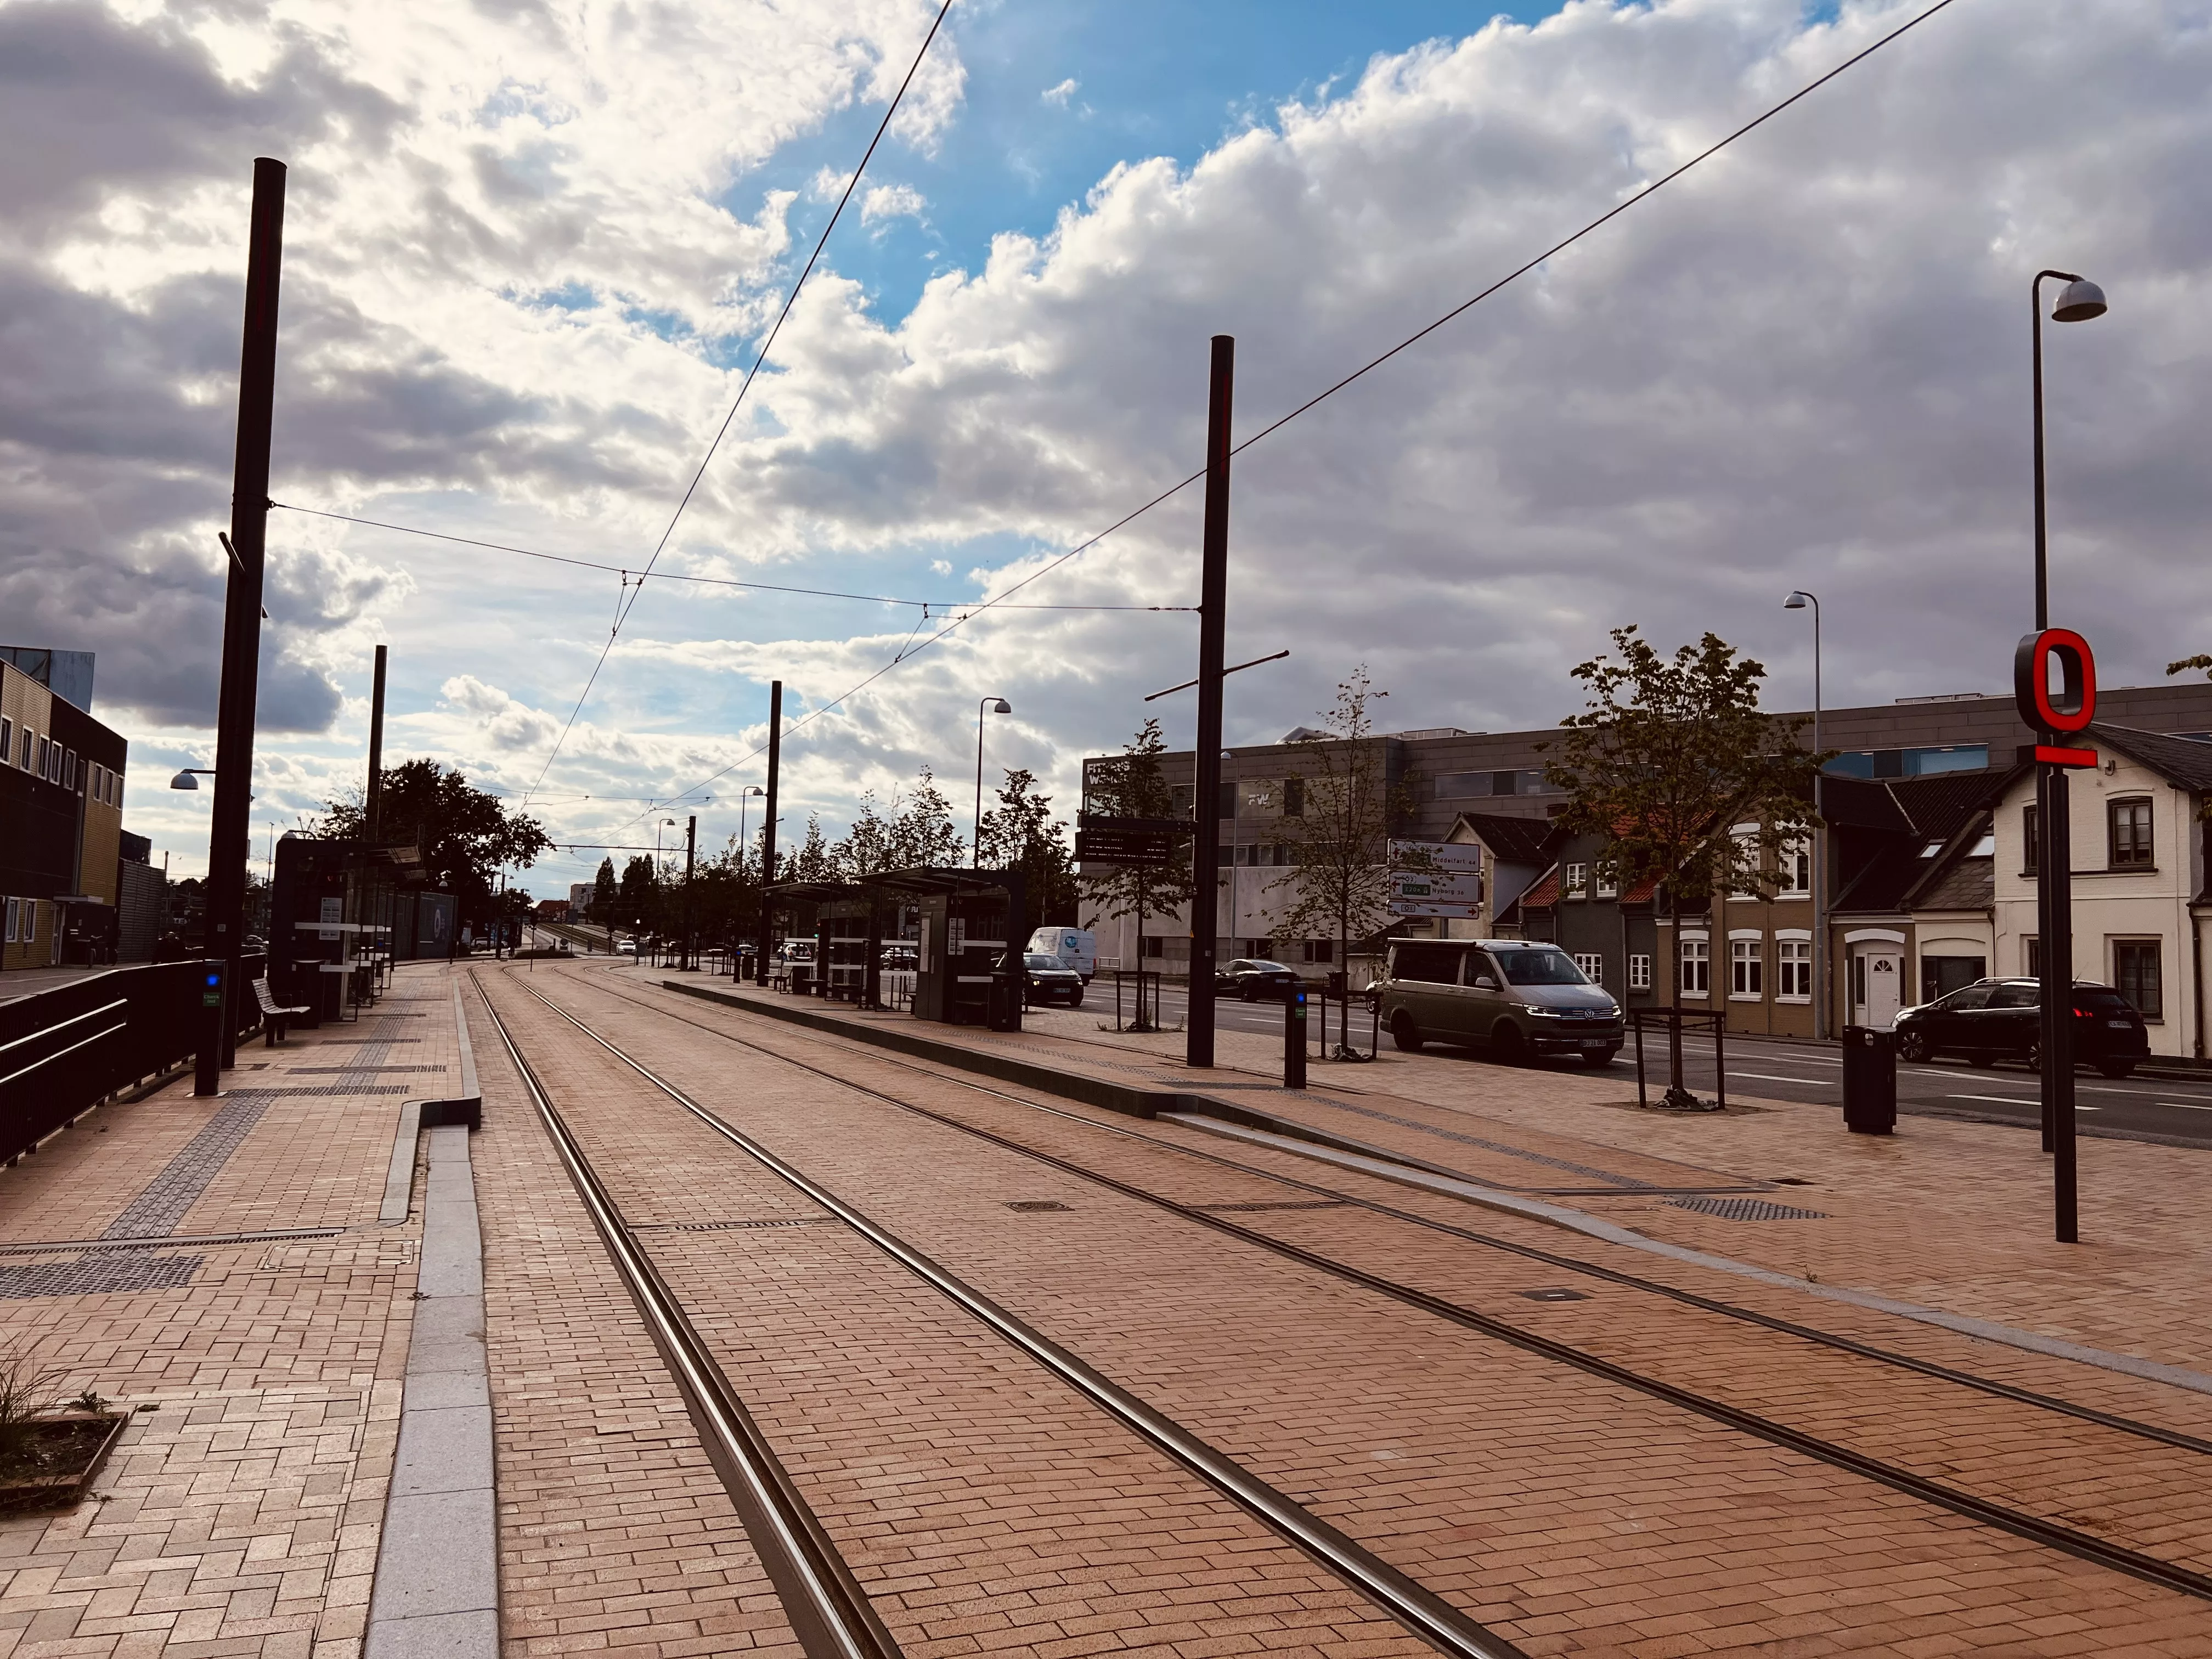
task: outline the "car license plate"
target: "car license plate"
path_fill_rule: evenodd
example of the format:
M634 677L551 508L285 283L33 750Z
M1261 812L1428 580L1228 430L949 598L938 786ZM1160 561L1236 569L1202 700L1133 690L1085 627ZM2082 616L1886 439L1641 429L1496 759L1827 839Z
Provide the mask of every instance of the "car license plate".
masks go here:
M1611 1046L1610 1040L1606 1038L1582 1039L1580 1046L1584 1048L1602 1048Z
M2132 1030L2132 1023L2124 1019L2112 1019L2107 1021L2108 1026L2112 1029L2124 1030Z

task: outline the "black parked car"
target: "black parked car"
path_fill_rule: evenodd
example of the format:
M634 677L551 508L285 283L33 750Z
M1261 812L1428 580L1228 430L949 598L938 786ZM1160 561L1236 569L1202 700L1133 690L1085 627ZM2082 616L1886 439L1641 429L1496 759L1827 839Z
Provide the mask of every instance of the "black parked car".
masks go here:
M2002 1059L2021 1060L2037 1070L2040 1065L2041 982L2033 978L1984 979L1932 1002L1901 1012L1894 1024L1899 1056L1910 1061L1925 1060L1946 1054L1960 1055L1976 1065L1990 1065ZM2075 981L2073 993L2075 1056L2078 1063L2094 1066L2107 1078L2124 1079L2149 1054L2147 1029L2140 1013L2117 991L2093 982Z
M1031 1005L1048 1005L1058 1001L1071 1008L1081 1007L1085 988L1081 975L1063 966L1056 957L1038 953L1026 953L1023 957L1026 1001Z
M1247 1003L1262 998L1285 1000L1293 996L1302 982L1298 973L1284 964L1263 959L1239 959L1231 962L1216 973L1216 994L1234 994Z

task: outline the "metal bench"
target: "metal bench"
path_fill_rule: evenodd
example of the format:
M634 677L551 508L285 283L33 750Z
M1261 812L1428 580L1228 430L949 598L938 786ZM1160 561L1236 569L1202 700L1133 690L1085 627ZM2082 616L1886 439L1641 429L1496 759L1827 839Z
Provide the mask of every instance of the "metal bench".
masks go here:
M252 988L264 1023L266 1047L274 1047L283 1036L286 1025L292 1020L307 1016L314 1011L307 1006L285 1006L278 1004L270 990L268 980L264 977L252 981Z

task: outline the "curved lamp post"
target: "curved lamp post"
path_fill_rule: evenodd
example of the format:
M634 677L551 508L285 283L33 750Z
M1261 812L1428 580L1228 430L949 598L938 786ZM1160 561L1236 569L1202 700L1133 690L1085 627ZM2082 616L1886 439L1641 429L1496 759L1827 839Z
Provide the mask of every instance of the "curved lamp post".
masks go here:
M197 792L199 787L196 780L200 775L215 776L214 769L180 769L173 778L168 787L174 790Z
M1828 945L1826 931L1823 843L1825 823L1814 831L1812 840L1814 920L1813 990L1816 1040L1824 1040L1827 1034L1828 1012L1826 999ZM1814 680L1813 743L1816 754L1821 752L1821 611L1817 596L1803 590L1793 591L1784 602L1785 610L1812 609L1814 623ZM1814 780L1815 819L1821 817L1823 763Z
M2044 1151L2053 1155L2055 1230L2057 1242L2078 1243L2075 1167L2073 1054L2069 789L2066 770L2058 765L2039 764L2037 769L2039 977L2041 982L2041 1096ZM2069 323L2094 319L2107 311L2106 299L2100 286L2074 273L2047 270L2038 271L2031 283L2035 628L2039 633L2049 626L2044 408L2043 404L2041 286L2046 279L2065 282L2051 313L2052 321ZM2056 744L2056 733L2038 732L2039 744Z
M1001 696L986 696L979 701L977 757L974 815L974 838L971 843L971 868L980 869L980 844L981 789L982 775L985 717L987 714L1009 714L1013 712L1011 704Z

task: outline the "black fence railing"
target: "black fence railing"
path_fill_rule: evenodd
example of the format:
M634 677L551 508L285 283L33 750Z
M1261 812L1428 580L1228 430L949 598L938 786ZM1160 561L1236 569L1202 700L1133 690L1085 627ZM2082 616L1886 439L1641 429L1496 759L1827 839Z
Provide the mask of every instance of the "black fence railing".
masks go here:
M194 1054L206 1030L203 993L209 967L198 961L127 967L94 975L0 1006L0 1160L12 1162L39 1141L107 1097L163 1072ZM229 1003L235 1030L243 1034L260 1022L251 981L265 971L265 957L249 956Z

